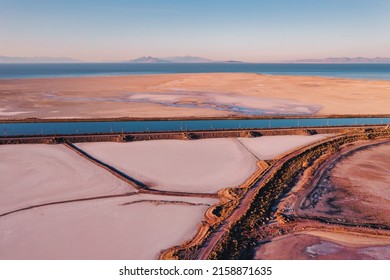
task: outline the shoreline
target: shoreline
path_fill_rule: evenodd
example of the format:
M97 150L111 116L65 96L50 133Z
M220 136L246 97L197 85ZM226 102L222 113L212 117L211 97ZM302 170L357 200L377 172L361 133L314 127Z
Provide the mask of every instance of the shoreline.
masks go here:
M115 72L97 73L75 74L54 74L52 75L44 74L36 76L31 76L27 75L18 77L0 77L0 81L7 80L41 79L63 79L72 78L115 77L138 76L171 75L186 75L209 74L250 74L272 76L290 76L316 78L340 79L355 80L380 81L390 81L390 73L387 78L385 77L381 78L377 76L372 78L368 77L333 75L320 75L318 71L309 71L311 70L293 72L273 71L268 72L263 70L258 72L254 71L208 71L198 72L194 71L182 72L162 72L154 71L146 72L147 70L143 72ZM152 64L144 63L98 62L86 62L82 63L0 63L0 67L4 65L24 65L34 66L67 65L114 65L116 64L121 66L125 65L149 67L157 66L171 66L173 65L184 66L188 65L193 66L199 66L209 65L213 66L218 65L225 65L229 66L234 65L254 66L259 65L286 65L303 66L320 65L325 67L338 66L359 66L364 65L373 66L390 66L390 63L285 63L281 62L265 63L252 63L248 62L240 63L228 63L224 62L206 63L156 63ZM322 72L326 74L330 72Z
M72 79L95 78L99 78L122 77L135 77L154 76L158 76L162 75L166 76L173 75L191 75L218 74L222 75L227 74L240 74L257 75L266 76L289 77L295 77L316 78L333 80L334 79L350 80L363 81L373 81L375 82L390 81L390 79L368 78L359 78L336 76L331 76L309 75L296 74L266 73L244 72L190 72L186 73L148 73L140 74L142 73L130 74L128 73L123 75L117 74L110 75L108 74L74 75L67 75L47 76L25 77L20 77L6 78L0 77L0 81L34 80L55 79Z

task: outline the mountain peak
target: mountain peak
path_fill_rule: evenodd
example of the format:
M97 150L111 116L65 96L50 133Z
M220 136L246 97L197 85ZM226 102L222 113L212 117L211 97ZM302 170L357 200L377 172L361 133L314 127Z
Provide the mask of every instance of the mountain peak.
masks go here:
M195 56L191 56L187 55L188 56L181 56L167 57L163 59L167 60L177 63L202 63L213 62L212 60L205 58Z
M292 61L289 62L296 63L330 63L328 64L335 63L390 63L390 58L386 57L376 57L372 58L358 57L327 57L329 58L319 59L303 59Z
M126 62L133 63L168 63L170 62L159 58L158 58L150 56L144 56L131 60L130 60Z

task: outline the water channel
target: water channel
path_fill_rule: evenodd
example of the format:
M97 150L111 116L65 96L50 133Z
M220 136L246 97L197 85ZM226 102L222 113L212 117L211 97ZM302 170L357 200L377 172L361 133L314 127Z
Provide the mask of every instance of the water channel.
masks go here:
M86 122L82 121L78 122L31 122L9 123L0 123L0 136L6 136L57 135L82 134L126 133L143 132L170 132L187 131L245 129L282 128L317 127L347 126L362 125L369 125L390 124L390 117L379 118L368 117L366 118L301 118L261 119L248 119L242 120L234 119L206 120L176 120L132 121L94 121Z

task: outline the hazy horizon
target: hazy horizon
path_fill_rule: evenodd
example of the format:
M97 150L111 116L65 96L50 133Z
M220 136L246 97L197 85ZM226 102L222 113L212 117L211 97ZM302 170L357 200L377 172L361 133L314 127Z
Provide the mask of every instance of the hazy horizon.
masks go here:
M334 57L312 58L302 58L294 60L256 61L230 60L232 59L222 60L211 60L206 57L198 57L189 55L168 57L153 57L146 55L141 57L111 61L108 60L104 61L89 61L81 60L70 57L12 57L0 55L0 64L30 64L39 63L37 64L46 63L67 63L65 64L74 63L144 63L148 64L175 63L223 63L236 62L246 64L287 64L291 63L296 64L376 64L390 64L390 57ZM165 60L167 61L147 61L149 59ZM204 59L209 61L197 61L193 59ZM188 57L188 61L180 60Z
M304 0L290 1L286 0L272 1L245 0L241 1L190 1L169 0L165 1L88 0L79 2L39 0L0 0L0 36L2 40L0 47L0 55L15 57L68 57L88 62L114 62L128 60L144 56L149 56L162 58L176 56L198 56L217 61L234 60L249 62L279 62L291 60L334 57L390 57L390 39L387 35L390 27L390 1L382 0L324 0L314 1Z

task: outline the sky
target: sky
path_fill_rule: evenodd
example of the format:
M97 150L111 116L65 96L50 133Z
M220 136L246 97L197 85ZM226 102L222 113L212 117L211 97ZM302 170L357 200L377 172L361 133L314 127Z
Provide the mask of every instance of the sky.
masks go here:
M308 58L320 58L346 56L353 57L357 56L370 57L385 56L390 57L390 0L136 0L0 0L0 55L30 57L38 56L53 57L70 57L87 61L122 61L143 56L163 57L188 55L205 57L215 60L241 60L251 62L272 62Z

